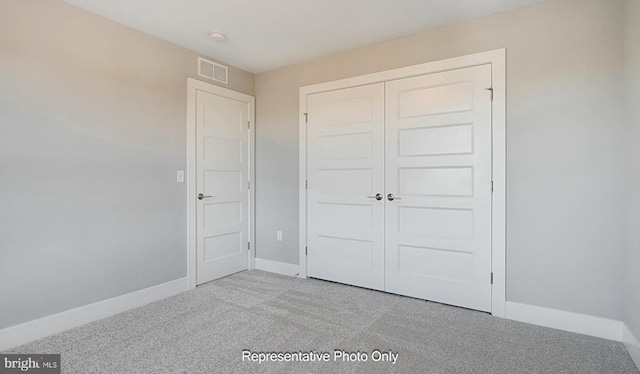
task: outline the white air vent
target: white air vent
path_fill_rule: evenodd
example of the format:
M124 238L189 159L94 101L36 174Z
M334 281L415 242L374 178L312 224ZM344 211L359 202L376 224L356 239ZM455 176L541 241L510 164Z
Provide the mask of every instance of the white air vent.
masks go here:
M228 84L228 67L224 66L208 60L198 57L198 75L221 83Z

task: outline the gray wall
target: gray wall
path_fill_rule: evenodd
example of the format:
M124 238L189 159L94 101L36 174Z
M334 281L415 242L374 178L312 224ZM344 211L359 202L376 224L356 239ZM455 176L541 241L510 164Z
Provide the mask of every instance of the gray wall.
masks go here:
M623 0L553 0L536 5L414 35L256 75L257 119L257 236L256 251L259 258L298 264L298 88L306 85L505 47L507 51L508 120L507 183L507 298L511 301L622 320L627 228L626 209L626 165L624 101L623 58ZM275 241L275 230L284 230L284 242Z
M630 193L629 226L629 246L626 297L627 304L625 322L634 334L636 338L640 338L640 104L640 0L626 0L626 7L625 11L627 31L626 48L627 88L627 98L630 130L629 135L629 154L630 160L628 164L629 169Z
M186 77L195 77L197 54L58 1L42 0L2 0L0 7L0 296L0 329L186 276L186 185L176 183L176 169L186 169ZM230 88L253 95L254 75L234 68L230 68Z
M257 104L257 257L297 264L298 90L301 86L503 47L508 49L508 300L618 319L623 318L640 337L640 138L640 45L639 0L555 0L537 5L263 73L255 77ZM0 13L0 291L3 301L0 310L0 329L186 276L185 185L175 183L175 169L185 169L186 76L195 77L196 54L55 0L3 0ZM254 75L230 67L230 89L254 95ZM623 116L625 87L629 106L629 129ZM275 230L284 230L284 242L275 241ZM628 130L630 160L623 144ZM626 290L626 312L623 316L623 294ZM626 208L627 196L633 197L630 209ZM626 44L622 44L625 22L626 13ZM632 183L625 190L627 172Z

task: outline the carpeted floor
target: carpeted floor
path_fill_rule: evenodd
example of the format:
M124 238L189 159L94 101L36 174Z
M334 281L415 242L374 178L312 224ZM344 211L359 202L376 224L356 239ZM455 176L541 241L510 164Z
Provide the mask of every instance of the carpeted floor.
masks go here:
M12 349L7 353L61 353L63 373L331 373L533 373L639 373L622 343L496 318L484 313L318 280L292 278L255 270L236 274L210 283L194 290ZM329 352L329 362L253 362L243 358L243 349L253 352ZM367 361L345 361L340 357L334 360L335 350L366 353ZM377 360L380 351L389 359L389 351L397 355L397 362Z

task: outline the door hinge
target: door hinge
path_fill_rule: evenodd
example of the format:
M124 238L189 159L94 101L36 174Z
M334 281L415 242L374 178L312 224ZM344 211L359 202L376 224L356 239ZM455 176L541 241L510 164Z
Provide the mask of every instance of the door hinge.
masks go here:
M305 117L305 123L308 123L308 113L303 113L303 114Z
M491 282L492 285L494 282L494 276L492 271L490 278Z
M247 247L249 251L250 249L250 242L248 242L248 246Z
M494 91L492 87L484 89L490 91L490 97L491 101L493 101L494 93Z
M308 253L308 247L305 247L305 255L309 254Z
M305 180L305 189L308 189L308 180Z
M250 121L249 120L247 121L248 129L250 129Z
M251 187L251 183L249 180L248 182L248 187L249 191Z
M494 183L495 182L491 181L491 191L493 194L494 190Z

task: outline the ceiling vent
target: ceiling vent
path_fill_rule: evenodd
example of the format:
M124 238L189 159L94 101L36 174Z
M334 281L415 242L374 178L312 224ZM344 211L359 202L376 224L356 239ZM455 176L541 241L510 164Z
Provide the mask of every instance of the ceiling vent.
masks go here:
M219 64L209 60L203 59L205 58L198 57L198 75L221 83L228 84L228 67Z

